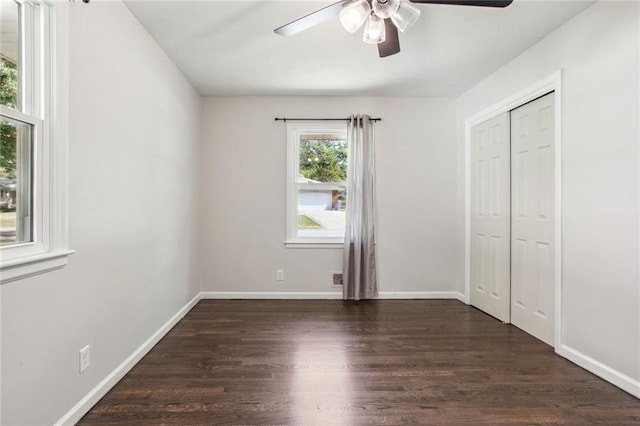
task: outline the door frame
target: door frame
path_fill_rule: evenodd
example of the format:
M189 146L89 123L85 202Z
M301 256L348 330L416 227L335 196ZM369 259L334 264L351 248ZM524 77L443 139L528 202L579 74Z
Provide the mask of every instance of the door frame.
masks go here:
M474 126L501 114L510 111L551 92L555 92L555 147L554 151L555 159L554 181L555 193L555 215L554 242L556 246L554 271L555 287L555 330L554 347L557 353L561 347L562 337L562 299L562 203L562 112L562 70L559 70L549 76L479 112L465 119L465 144L464 148L465 156L465 293L463 301L470 305L471 285L471 147L471 130Z

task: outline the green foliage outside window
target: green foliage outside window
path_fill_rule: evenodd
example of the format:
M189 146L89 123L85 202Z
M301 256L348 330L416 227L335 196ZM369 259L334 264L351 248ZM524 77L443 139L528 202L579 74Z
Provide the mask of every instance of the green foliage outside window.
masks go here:
M16 173L16 127L3 122L0 126L0 175L15 179ZM5 59L0 57L0 104L16 109L17 103L18 84L17 79L17 68L15 64Z
M0 104L16 109L17 104L17 65L1 57L0 58Z
M300 171L301 175L307 178L321 182L345 182L347 178L347 148L346 141L342 140L331 140L309 139L300 141Z

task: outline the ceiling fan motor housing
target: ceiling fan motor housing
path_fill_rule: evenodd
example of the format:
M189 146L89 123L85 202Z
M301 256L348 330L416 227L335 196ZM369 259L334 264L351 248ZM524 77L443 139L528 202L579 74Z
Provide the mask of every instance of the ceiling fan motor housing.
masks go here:
M396 12L397 12L400 6L400 0L372 0L372 7L375 14L379 17L385 19L389 18Z

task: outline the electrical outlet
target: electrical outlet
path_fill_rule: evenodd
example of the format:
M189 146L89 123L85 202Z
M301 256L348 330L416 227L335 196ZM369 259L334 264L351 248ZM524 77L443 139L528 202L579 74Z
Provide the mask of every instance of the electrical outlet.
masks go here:
M280 269L279 268L276 272L276 279L279 281L284 281L284 270Z
M79 372L82 373L90 366L90 347L91 346L87 345L79 351Z

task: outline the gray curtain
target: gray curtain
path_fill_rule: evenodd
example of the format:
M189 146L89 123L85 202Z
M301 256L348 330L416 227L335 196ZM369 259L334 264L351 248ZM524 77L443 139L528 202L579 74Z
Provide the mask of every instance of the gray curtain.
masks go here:
M351 116L348 131L348 175L346 224L344 246L343 273L343 299L348 300L370 299L377 296L378 292L376 268L375 236L374 161L374 132L373 123L367 115Z

